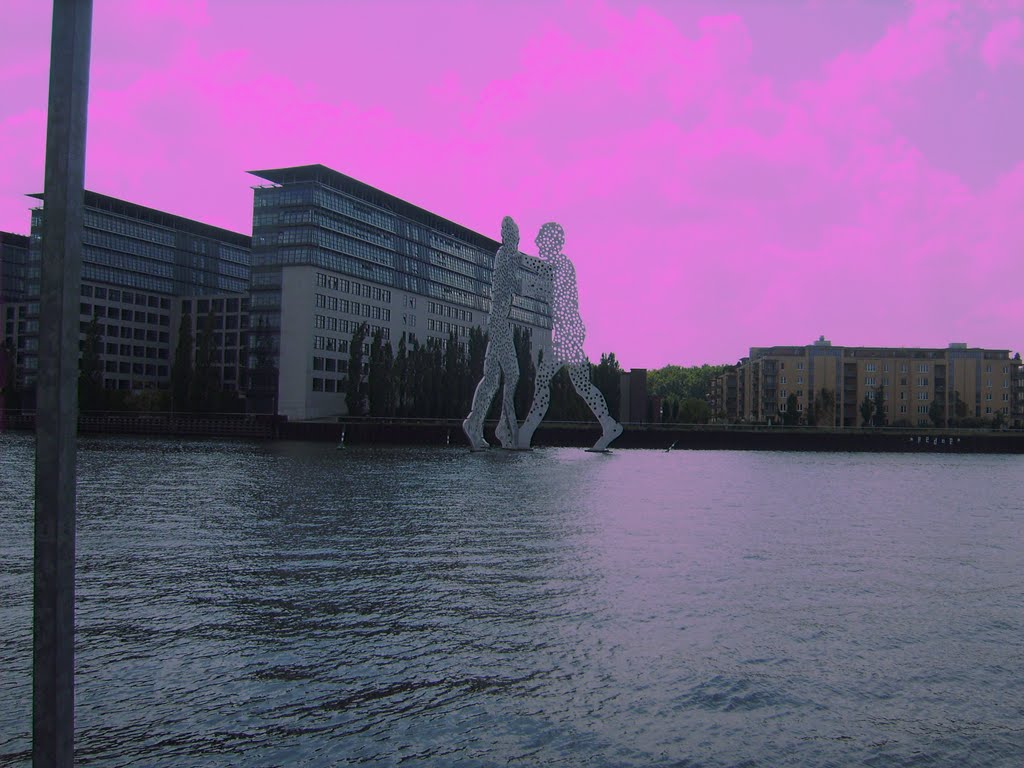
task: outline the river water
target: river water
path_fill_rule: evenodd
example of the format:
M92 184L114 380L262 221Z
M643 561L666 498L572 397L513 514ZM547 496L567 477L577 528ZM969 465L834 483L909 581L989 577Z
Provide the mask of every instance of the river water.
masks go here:
M1024 522L1020 493L1024 456L972 455L618 451L603 456L572 448L474 454L455 448L344 448L331 445L93 438L80 441L77 642L77 763L84 766L586 765L591 766L1019 766L1024 764ZM0 435L0 765L29 766L33 441L29 436Z

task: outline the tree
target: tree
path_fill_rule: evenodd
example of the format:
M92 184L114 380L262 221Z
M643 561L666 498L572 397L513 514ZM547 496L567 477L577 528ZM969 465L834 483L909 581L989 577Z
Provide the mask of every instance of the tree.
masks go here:
M350 343L347 377L346 407L350 416L364 416L365 409L364 405L363 368L363 347L369 329L367 323L362 323L354 329Z
M819 393L814 402L815 410L815 424L820 426L835 427L835 393L828 389L822 388Z
M606 401L610 415L618 421L620 413L620 377L622 370L614 352L606 354L602 353L599 364L591 368L591 378L596 387L601 391Z
M992 427L995 429L999 429L1004 425L1005 417L1002 411L996 411L992 418Z
M943 404L937 399L933 399L930 404L928 411L928 416L934 426L941 429L945 424L944 411Z
M100 358L102 338L97 317L95 313L87 328L85 341L79 364L79 375L78 384L79 406L81 411L99 410L104 407L102 365Z
M171 371L171 380L172 406L175 411L189 411L191 385L193 374L193 341L191 327L191 316L186 313L182 315L179 325L178 339Z
M958 391L954 391L955 400L954 405L954 411L956 422L959 426L960 422L967 417L967 404L962 400Z
M875 407L872 399L869 393L866 393L859 409L862 419L862 427L866 427L870 426Z
M885 426L886 407L885 406L885 398L883 385L879 384L874 394L874 408L873 425L879 428Z
M393 395L393 409L395 414L399 416L408 416L408 387L409 369L408 352L405 333L403 332L399 339L398 348L392 368L392 376L391 380Z
M516 388L513 397L514 405L518 419L522 420L526 415L532 403L534 393L536 370L533 362L532 339L528 333L520 330L518 326L513 327L513 342L516 352L519 376Z
M383 416L385 411L385 398L384 390L387 385L384 368L383 338L382 331L379 327L373 333L372 338L368 370L368 405L369 415L373 417Z
M248 375L248 396L251 406L256 408L261 412L273 412L276 416L277 405L278 368L276 362L274 337L268 330L264 317L260 315L256 329L249 334L248 346L251 350L248 360L250 368Z
M701 399L705 399L710 388L711 380L725 370L727 365L705 365L686 367L671 365L649 371L647 377L649 394L682 401L689 397Z
M189 397L191 409L196 412L216 412L220 406L220 381L218 372L214 364L216 353L216 346L214 338L214 314L211 312L206 315L203 326L198 335L193 373L190 384Z
M786 407L782 417L784 425L790 426L794 426L799 423L800 415L798 408L798 399L795 393L790 393L787 398L786 403Z
M704 398L688 397L683 400L678 404L677 419L678 423L691 424L707 424L711 417L711 409Z

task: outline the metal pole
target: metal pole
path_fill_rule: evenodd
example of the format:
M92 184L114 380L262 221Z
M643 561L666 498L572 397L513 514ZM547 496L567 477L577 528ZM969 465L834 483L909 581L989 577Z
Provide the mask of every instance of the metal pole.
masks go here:
M74 603L77 399L80 279L84 197L85 148L92 7L92 0L54 0L45 168L36 431L36 498L34 582L33 707L33 764L35 768L72 768L74 753Z

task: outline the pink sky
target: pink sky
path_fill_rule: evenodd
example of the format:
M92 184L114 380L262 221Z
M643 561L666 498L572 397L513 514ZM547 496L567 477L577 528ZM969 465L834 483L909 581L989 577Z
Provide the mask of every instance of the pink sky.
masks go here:
M320 162L497 239L505 213L519 220L527 252L541 223L556 219L567 229L566 251L577 265L589 356L614 350L625 367L734 362L753 346L808 343L820 335L845 345L944 346L953 341L1017 351L1024 317L1024 0L923 0L916 2L801 0L428 2L424 1L96 0L86 180L91 189L243 232L251 232L251 169ZM42 190L50 10L41 0L4 0L0 44L0 229L26 233L30 192Z

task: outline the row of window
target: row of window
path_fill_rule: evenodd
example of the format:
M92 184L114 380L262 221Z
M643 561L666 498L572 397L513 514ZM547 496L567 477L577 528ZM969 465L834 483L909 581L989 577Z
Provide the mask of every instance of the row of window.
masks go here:
M453 333L457 336L468 337L470 328L439 320L435 320L432 318L427 318L427 330L449 335Z
M345 379L326 378L314 377L312 380L312 392L325 392L329 393L344 392Z
M322 287L386 303L391 303L391 291L377 286L373 286L317 272L317 287ZM412 299L412 305L415 306L415 299Z
M141 293L136 294L128 291L84 284L81 287L81 293L83 297L135 305L168 310L170 306L170 299Z
M325 309L389 322L391 318L391 310L375 305L363 304L357 302L349 302L348 300L322 294L315 294L315 307L319 309Z
M123 235L140 240L144 240L172 247L175 243L175 235L173 231L149 225L130 219L106 213L102 213L86 208L84 212L84 224L86 228L92 228Z
M467 310L456 307L449 306L436 302L432 301L428 303L428 311L431 313L451 318L465 322L473 323L473 313Z
M128 254L171 264L175 263L175 252L173 248L116 234L89 229L84 229L82 237L82 242L87 245Z
M92 317L116 319L123 321L133 321L137 323L147 323L151 325L157 325L168 326L170 322L169 316L165 314L149 313L127 309L120 309L98 304L80 303L80 314L87 317Z

